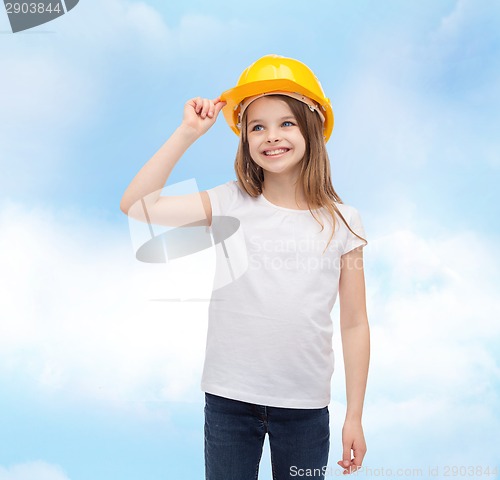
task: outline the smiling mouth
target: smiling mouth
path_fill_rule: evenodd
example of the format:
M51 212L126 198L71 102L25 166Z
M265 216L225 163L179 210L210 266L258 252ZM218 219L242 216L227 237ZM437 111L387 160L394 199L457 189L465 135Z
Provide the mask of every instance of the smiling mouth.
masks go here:
M264 151L263 154L268 157L281 155L289 151L291 149L285 148L279 148L281 149L268 150Z

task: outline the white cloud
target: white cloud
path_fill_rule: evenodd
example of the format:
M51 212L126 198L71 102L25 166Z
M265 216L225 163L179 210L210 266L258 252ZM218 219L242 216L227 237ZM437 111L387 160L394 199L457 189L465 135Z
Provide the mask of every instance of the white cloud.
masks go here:
M169 270L163 265L141 264L135 261L126 231L117 231L98 220L93 224L82 223L74 211L53 212L6 203L0 217L1 308L0 362L2 375L27 377L35 387L58 394L116 405L139 401L186 400L198 394L206 336L207 302L148 301L153 298L164 300L189 296L208 299L210 293L214 262L210 251L171 264ZM481 399L498 397L493 383L499 376L498 355L494 347L500 335L500 306L494 291L498 281L498 259L493 256L493 242L472 232L450 233L427 239L415 231L394 229L383 237L374 238L366 249L368 308L372 332L372 360L369 389L372 400L389 398L403 409L415 401L420 405L418 415L428 419L436 415L436 408L452 413L454 402L488 407ZM342 367L340 340L336 337L337 360L335 382L340 382ZM408 425L416 420L412 415Z
M461 102L470 102L474 105L482 104L485 109L491 106L493 102L500 100L498 57L497 53L500 46L500 37L497 26L500 13L500 5L496 2L481 0L459 0L452 11L441 19L440 24L431 32L426 40L414 50L420 55L420 61L430 61L434 71L434 78L441 81L442 85L451 89Z
M368 449L367 466L376 467L395 465L406 468L414 466L422 468L426 471L431 466L439 465L441 470L446 465L481 465L494 467L497 460L498 430L500 426L500 421L497 411L498 398L488 402L479 397L473 402L465 402L451 393L446 396L434 395L423 383L421 393L405 400L395 400L390 397L382 397L367 404L364 414L364 429L367 437ZM396 380L393 387L397 388Z
M116 232L103 223L84 225L75 211L56 213L9 204L1 214L0 259L3 322L0 327L0 374L19 374L46 391L114 404L146 400L187 400L197 388L204 351L206 303L151 302L147 299L181 296L190 282L184 268L197 272L205 271L196 288L200 296L209 293L210 259L207 255L173 266L169 275L163 266L137 264L124 231ZM372 331L372 358L365 418L367 431L384 433L392 449L414 456L429 433L442 444L436 452L464 448L468 459L483 446L459 440L486 431L489 441L500 423L494 406L498 403L499 358L497 352L500 310L495 287L498 283L498 257L494 254L496 242L475 231L451 232L422 217L417 204L405 192L392 190L394 202L389 216L381 212L372 223L385 225L384 236L374 236L366 250L368 307ZM340 137L349 141L347 156L368 158L383 184L383 172L397 166L423 167L437 148L454 148L468 162L461 143L450 142L450 136L440 137L448 112L430 104L419 92L406 90L404 85L393 86L384 72L393 72L396 64L412 74L422 66L416 61L437 49L433 61L449 54L466 17L460 1L455 13L445 20L433 40L424 42L420 53L406 45L394 46L391 57L375 56L376 62L364 66L359 83L352 82L349 107L353 116L345 115L339 125ZM148 5L110 1L103 4L101 15L92 20L92 4L83 2L71 14L90 25L86 30L72 28L63 17L56 29L74 30L74 42L89 43L99 65L107 55L130 47L151 59L163 55L172 44L181 54L195 47L206 48L223 25L211 17L184 17L177 27L167 27L160 16ZM50 103L58 97L73 104L69 125L85 114L88 101L102 94L102 80L93 69L82 75L54 57L45 68L33 54L23 78L39 71L41 87L22 97L23 83L8 74L0 79L13 93L8 103L13 126L26 122L33 133L43 117L55 122L64 115ZM19 155L19 138L0 135L0 150L16 153L14 168L30 169L34 151L27 150L24 164ZM76 96L57 79L72 78L87 95ZM335 383L341 379L342 364L338 337ZM42 135L22 147L44 151ZM209 41L199 43L192 31L210 31ZM495 148L490 143L491 163L498 162ZM487 455L497 442L490 441L482 453ZM57 151L53 143L45 146L52 155ZM11 58L8 71L20 66ZM39 120L29 124L28 113ZM415 449L403 449L412 441ZM16 103L21 107L16 118Z
M148 56L168 46L171 34L160 13L153 7L143 2L139 2L120 0L107 0L99 3L91 2L81 3L69 13L67 18L62 18L54 26L75 48L93 52L102 60L111 52L127 52L132 47L132 55L136 54L138 49Z
M339 107L339 118L337 130L338 139L335 146L338 151L333 157L333 162L339 164L336 168L344 168L342 164L349 165L352 159L357 159L364 170L372 168L382 182L386 179L383 173L391 171L391 178L400 171L412 171L426 166L430 159L430 152L437 134L433 128L433 122L423 121L429 112L424 113L420 101L414 93L407 90L404 86L392 84L393 79L387 78L385 71L368 67L350 83L349 87L338 101Z
M368 466L382 466L386 460L403 466L445 464L452 460L468 461L476 464L495 461L500 423L497 406L499 401L500 359L497 346L500 339L500 302L496 292L499 281L499 260L495 247L497 240L473 231L451 232L442 227L429 234L429 227L424 228L422 219L413 214L413 229L399 228L397 224L381 222L389 230L380 236L373 234L370 245L365 248L368 314L371 327L371 359L364 418L364 424L371 444ZM338 353L334 385L335 397L343 398L344 385L340 338L338 334L334 345ZM390 444L390 459L386 450Z
M166 265L141 264L135 260L126 231L115 231L98 220L92 225L80 223L74 211L62 210L55 214L36 207L31 209L9 203L4 206L0 218L0 260L2 275L0 279L2 321L0 339L1 372L8 377L14 373L28 379L36 388L73 397L76 402L79 397L115 404L140 401L189 400L189 392L200 393L199 384L204 352L208 301L180 302L179 298L209 299L214 265L210 249Z
M69 478L59 466L46 463L44 462L39 461L35 462L31 462L22 464L17 464L7 468L0 466L0 480L69 480Z
M223 22L214 16L188 15L181 17L176 25L170 26L156 9L146 3L117 0L108 0L101 2L80 2L77 7L58 19L40 28L50 33L13 34L7 47L0 50L2 73L0 77L0 91L4 92L0 105L0 166L4 173L0 179L0 189L4 196L15 195L22 184L23 191L48 187L58 180L61 168L74 161L71 140L80 136L80 129L88 131L106 115L112 117L113 113L108 111L110 93L125 83L135 81L147 89L146 78L164 77L174 65L177 71L188 63L190 69L196 70L199 66L188 58L208 55L225 43L225 39L242 30L242 26L236 21ZM131 106L137 101L136 90L129 99Z
M25 51L21 56L0 54L0 61L2 65L2 75L0 79L0 90L9 93L3 96L0 111L0 122L2 126L0 133L0 164L3 174L0 180L0 186L3 195L35 187L55 179L54 172L67 158L67 139L72 137L84 118L88 118L97 109L100 94L95 79L84 70L74 68L64 59L40 52Z
M497 28L500 4L489 1L460 0L443 19L428 19L426 27L413 34L387 35L385 30L380 34L374 33L358 54L358 67L353 69L348 87L333 98L338 118L334 148L338 150L332 157L338 171L355 161L368 175L361 178L376 176L380 191L406 190L419 187L422 183L413 185L409 179L427 169L426 175L440 175L446 190L455 182L443 171L449 167L455 177L463 169L470 171L477 164L498 168L498 139L491 127L498 122L498 104L500 100L500 82L497 51L500 46L500 36ZM442 192L428 191L427 197L442 196ZM393 196L395 200L408 194L402 191Z
M174 264L169 271L163 266L136 263L126 231L118 231L98 219L92 223L83 223L75 211L67 210L55 212L8 203L0 213L0 281L2 322L0 328L0 374L3 383L22 378L41 392L71 402L82 402L88 407L97 401L110 409L125 408L142 415L160 415L147 402L164 401L198 401L206 331L206 303L150 302L150 298L166 299L181 296L209 297L213 262L209 254ZM498 256L494 254L496 241L473 231L451 232L442 227L433 235L426 234L416 210L411 225L405 227L387 222L384 236L374 233L365 253L368 313L371 325L372 351L364 424L370 451L366 464L374 468L391 463L402 467L442 465L450 461L493 462L500 424L498 412L500 370L498 353L500 305L495 289L498 284ZM341 443L333 443L340 435L344 389L340 335L335 333L336 369L333 384L332 421L332 461Z
M77 55L87 59L88 52L92 52L92 64L99 64L105 69L109 61L109 55L123 56L123 66L146 62L153 73L174 67L178 69L186 65L186 56L195 58L199 62L201 58L208 55L213 59L217 57L217 52L223 47L226 54L233 46L227 44L227 38L237 38L245 33L246 25L235 19L222 20L218 15L191 12L170 18L168 9L158 10L145 2L122 0L106 0L97 4L93 2L80 3L66 18L62 18L53 26L72 46L72 50L67 53L73 57ZM240 47L235 43L234 48Z
M494 36L498 39L495 16L500 13L500 7L497 2L492 2L488 0L458 0L451 12L443 17L435 33L437 38L442 40L449 39L457 40L466 33L474 33L473 37L469 38L470 43L467 44L472 47L486 40L484 36L478 35L474 35L480 32L485 33L489 36Z

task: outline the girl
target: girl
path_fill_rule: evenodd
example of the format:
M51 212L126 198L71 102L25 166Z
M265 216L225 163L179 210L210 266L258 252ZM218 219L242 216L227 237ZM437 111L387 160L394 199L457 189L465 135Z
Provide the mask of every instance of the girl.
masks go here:
M333 372L332 325L330 314L338 294L340 302L340 324L345 365L347 408L342 434L343 454L338 464L349 474L361 467L366 448L361 421L369 362L369 329L366 311L362 248L367 244L360 216L356 209L343 203L332 186L326 144L333 128L333 112L318 80L307 66L297 60L268 54L243 71L237 85L214 100L195 98L185 104L183 122L162 147L142 168L126 190L121 203L122 211L140 220L167 225L204 225L224 229L224 219L239 219L240 244L232 248L229 258L245 266L244 272L213 292L210 304L205 361L201 385L205 395L205 467L207 480L257 480L265 433L269 435L273 480L301 477L324 478L329 452L329 412L331 377ZM214 124L221 110L232 129L240 138L235 164L237 179L200 193L180 196L160 196L160 192L176 163L189 146ZM216 276L227 266L218 261Z

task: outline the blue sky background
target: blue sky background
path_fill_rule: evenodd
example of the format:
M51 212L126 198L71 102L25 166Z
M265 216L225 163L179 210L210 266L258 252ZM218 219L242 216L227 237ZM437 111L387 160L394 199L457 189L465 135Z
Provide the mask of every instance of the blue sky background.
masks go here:
M376 0L297 2L156 1L82 0L72 11L54 21L23 33L11 34L6 13L0 11L0 445L0 480L146 480L203 478L203 394L199 388L206 330L207 302L154 302L168 296L208 298L214 266L213 252L205 251L166 266L137 263L127 217L118 209L121 196L136 172L158 149L181 121L184 102L192 96L214 97L233 85L244 68L262 55L274 53L301 59L315 71L332 103L337 121L328 145L334 185L343 200L360 210L369 243L365 250L367 303L372 335L372 360L363 420L368 449L363 477L441 478L452 466L499 467L500 341L498 188L500 163L500 3L494 0ZM167 185L194 179L199 189L208 189L234 178L233 164L237 139L220 116L218 123L186 153L174 170ZM336 368L332 384L331 468L341 456L340 435L345 404L337 304L334 309ZM271 479L267 442L259 478Z

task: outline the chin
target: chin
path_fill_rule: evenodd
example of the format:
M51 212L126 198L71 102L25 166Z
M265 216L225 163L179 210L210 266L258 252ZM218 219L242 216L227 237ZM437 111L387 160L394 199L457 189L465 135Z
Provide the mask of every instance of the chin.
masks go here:
M279 174L280 173L288 173L298 169L298 166L285 166L281 167L275 166L266 166L268 167L263 167L263 170L266 172Z

